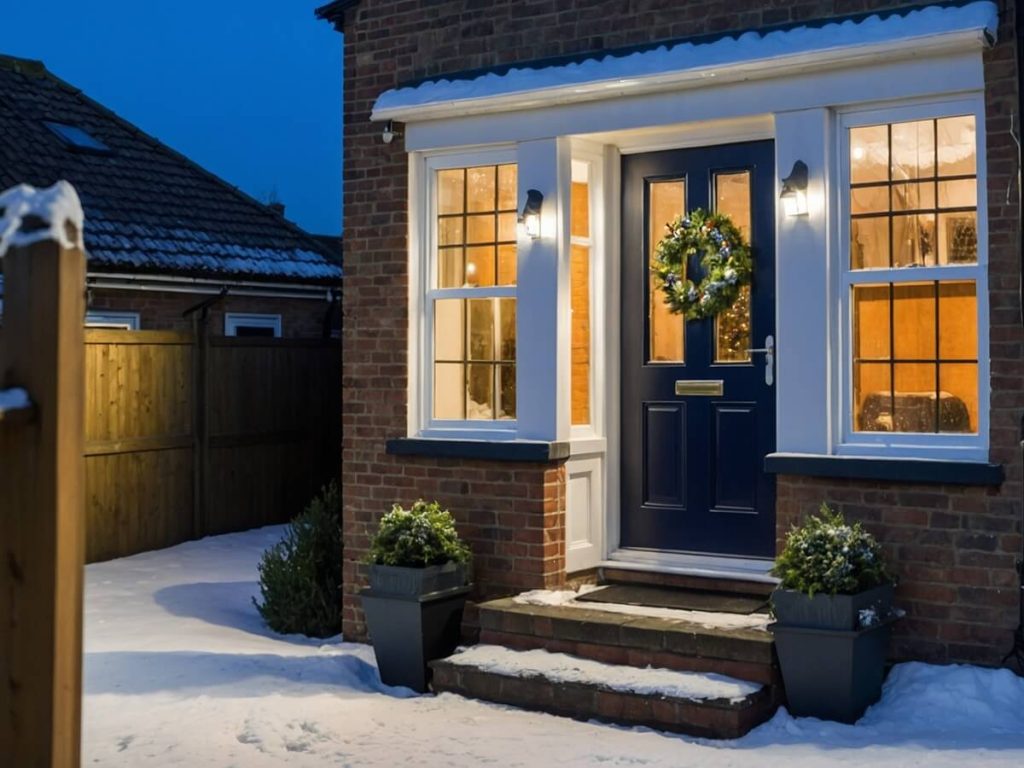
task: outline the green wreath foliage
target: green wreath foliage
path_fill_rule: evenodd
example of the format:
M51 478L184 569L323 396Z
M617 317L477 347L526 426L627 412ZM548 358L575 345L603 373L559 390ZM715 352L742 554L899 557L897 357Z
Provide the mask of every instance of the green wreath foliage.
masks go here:
M694 320L711 318L728 309L735 303L743 287L751 282L753 265L749 247L738 229L726 214L709 212L699 208L666 224L667 234L656 246L652 266L656 286L663 294L670 311ZM697 283L685 276L687 261L693 255L699 255L704 277Z

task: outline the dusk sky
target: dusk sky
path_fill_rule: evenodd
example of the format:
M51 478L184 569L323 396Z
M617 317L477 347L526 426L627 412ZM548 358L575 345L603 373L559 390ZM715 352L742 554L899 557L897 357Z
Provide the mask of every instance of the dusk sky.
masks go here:
M101 2L51 0L45 3L5 3L4 21L0 28L0 53L43 60L51 71L152 135L263 202L273 197L286 205L286 216L313 233L339 234L341 227L341 79L342 37L328 24L313 18L317 0L106 0Z

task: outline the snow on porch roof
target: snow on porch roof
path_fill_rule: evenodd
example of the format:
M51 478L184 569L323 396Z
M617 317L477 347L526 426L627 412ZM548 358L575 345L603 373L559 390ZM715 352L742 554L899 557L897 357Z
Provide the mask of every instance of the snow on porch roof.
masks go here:
M407 121L531 108L552 102L588 101L611 97L772 76L808 68L877 60L884 55L900 58L994 43L998 22L996 3L985 0L966 3L944 4L825 20L820 22L673 41L527 63L518 63L431 78L383 92L376 102L370 119Z

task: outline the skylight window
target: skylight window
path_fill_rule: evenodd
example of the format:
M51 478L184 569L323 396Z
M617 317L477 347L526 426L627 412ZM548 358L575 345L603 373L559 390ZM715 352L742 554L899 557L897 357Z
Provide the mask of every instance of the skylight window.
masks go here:
M99 153L107 153L111 151L110 147L84 130L76 126L54 122L44 122L45 125L67 145L75 150Z

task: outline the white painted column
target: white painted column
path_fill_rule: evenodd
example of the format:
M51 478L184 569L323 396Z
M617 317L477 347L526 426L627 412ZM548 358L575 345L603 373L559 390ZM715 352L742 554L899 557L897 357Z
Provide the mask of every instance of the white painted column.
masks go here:
M832 326L834 319L831 285L834 267L830 253L830 220L832 201L829 196L832 128L831 113L824 108L775 114L777 173L780 179L788 176L797 160L803 160L809 168L808 216L787 217L782 205L777 205L777 452L829 454L832 443L830 428L832 420L831 384Z
M570 432L570 355L560 348L560 339L567 338L570 331L570 231L571 153L568 139L553 138L520 143L517 150L519 210L523 208L529 188L543 193L541 238L530 239L519 227L517 295L517 438L533 440L567 440Z

